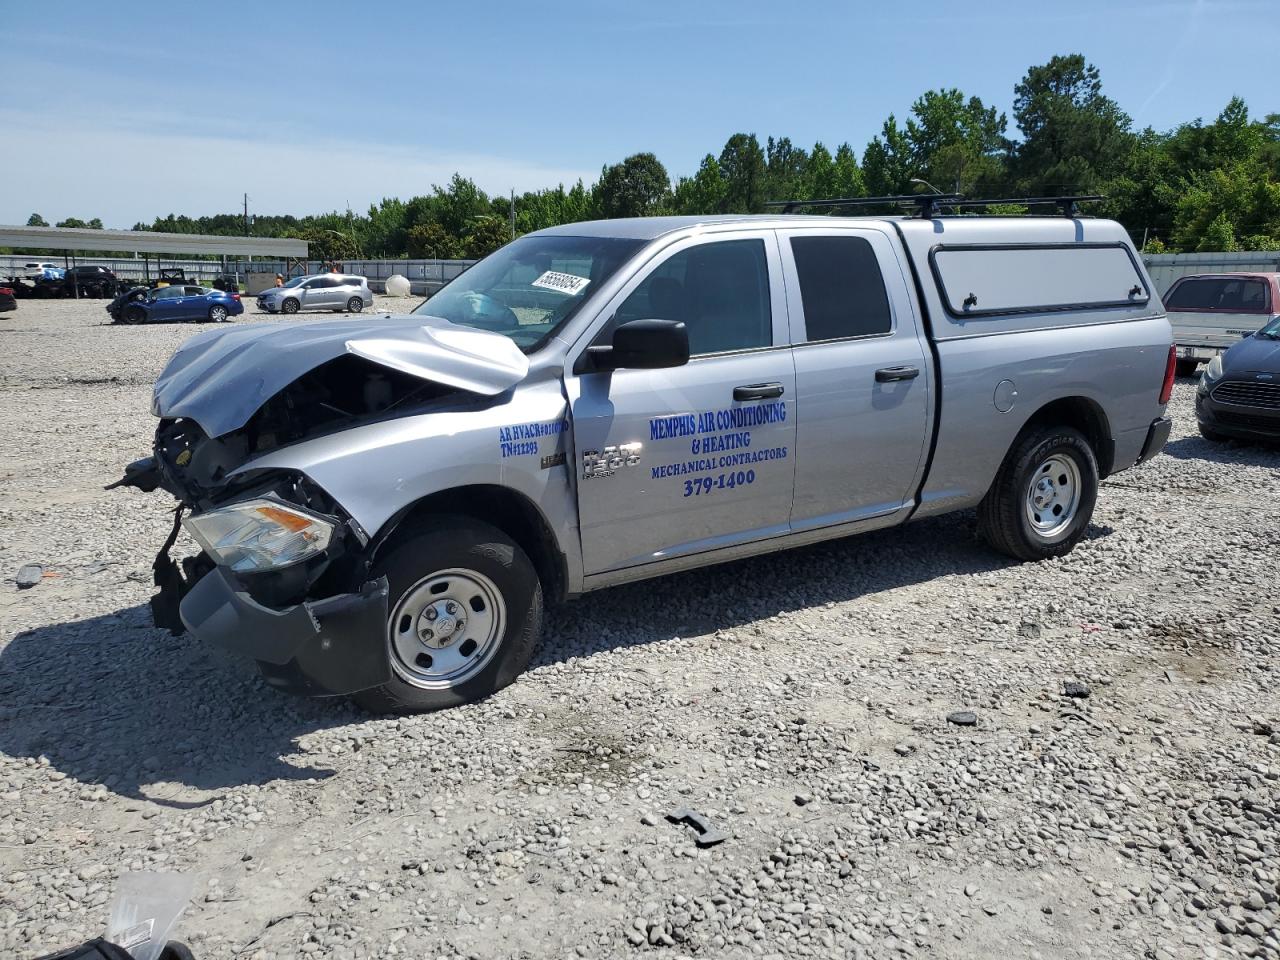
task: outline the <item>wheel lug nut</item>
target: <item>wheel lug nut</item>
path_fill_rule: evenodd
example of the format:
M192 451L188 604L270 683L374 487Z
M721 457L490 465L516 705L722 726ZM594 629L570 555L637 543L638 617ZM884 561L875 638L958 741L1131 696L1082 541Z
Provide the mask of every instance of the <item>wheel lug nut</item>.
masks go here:
M457 604L451 601L446 604L446 611L451 615L457 612Z
M438 616L438 613L433 606L426 611L426 618L430 621L436 620Z

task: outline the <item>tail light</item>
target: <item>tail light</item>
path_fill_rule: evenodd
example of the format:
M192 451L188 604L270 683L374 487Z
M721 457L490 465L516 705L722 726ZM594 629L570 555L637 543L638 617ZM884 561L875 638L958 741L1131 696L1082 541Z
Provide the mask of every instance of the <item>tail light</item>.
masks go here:
M1174 384L1177 357L1176 348L1172 345L1169 349L1162 387L1159 396L1159 405L1165 405L1169 402Z
M11 288L5 287L0 287L0 295L8 295L13 296L14 292Z
M231 298L236 301L239 301L241 298L239 294L240 293L232 293Z

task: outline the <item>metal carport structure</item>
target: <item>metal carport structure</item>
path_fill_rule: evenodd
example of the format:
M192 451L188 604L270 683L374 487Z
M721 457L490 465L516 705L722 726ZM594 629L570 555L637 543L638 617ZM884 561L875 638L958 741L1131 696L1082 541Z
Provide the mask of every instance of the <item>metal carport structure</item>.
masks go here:
M0 225L0 246L29 250L65 250L64 259L74 259L69 251L117 251L137 254L200 255L221 255L224 259L228 256L249 257L257 256L286 261L291 266L301 262L304 269L308 251L307 241L290 238L269 238L170 233L146 231Z

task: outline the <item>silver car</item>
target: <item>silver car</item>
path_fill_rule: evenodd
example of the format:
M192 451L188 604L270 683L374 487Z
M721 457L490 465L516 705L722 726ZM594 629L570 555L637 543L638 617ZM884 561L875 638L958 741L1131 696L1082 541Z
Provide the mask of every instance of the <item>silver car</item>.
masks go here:
M373 295L364 277L330 273L293 278L281 287L270 288L258 294L258 307L266 312L292 314L304 310L330 310L340 312L357 313L374 304Z
M1168 321L1127 233L1115 222L1070 216L784 217L640 218L573 224L529 234L482 260L410 314L372 324L350 320L244 326L201 334L182 345L156 384L154 456L130 465L119 485L174 493L199 553L178 563L169 557L180 522L155 561L155 623L252 658L275 687L312 694L349 694L378 712L432 709L477 699L511 682L528 663L542 628L544 605L613 585L976 507L979 531L994 549L1026 562L1062 556L1086 536L1102 479L1159 454L1172 427L1166 413L1176 361Z

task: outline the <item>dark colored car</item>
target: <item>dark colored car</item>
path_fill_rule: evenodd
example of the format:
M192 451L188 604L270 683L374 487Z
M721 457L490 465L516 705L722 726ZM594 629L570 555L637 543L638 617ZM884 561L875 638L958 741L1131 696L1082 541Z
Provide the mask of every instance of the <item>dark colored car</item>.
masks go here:
M137 323L199 321L222 322L245 311L239 294L190 285L171 284L151 291L143 298L133 300L120 309L122 323Z
M16 309L16 299L14 290L10 287L6 286L0 286L0 312L4 312L11 311Z
M1211 360L1202 376L1197 390L1196 409L1200 432L1207 440L1220 441L1233 437L1240 439L1280 440L1280 316Z
M119 281L115 274L107 268L95 265L77 265L66 270L63 280L64 294L68 296L77 296L77 290L80 297L114 297L118 289Z

